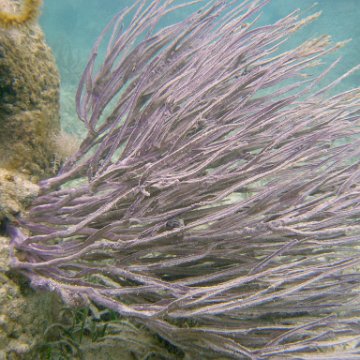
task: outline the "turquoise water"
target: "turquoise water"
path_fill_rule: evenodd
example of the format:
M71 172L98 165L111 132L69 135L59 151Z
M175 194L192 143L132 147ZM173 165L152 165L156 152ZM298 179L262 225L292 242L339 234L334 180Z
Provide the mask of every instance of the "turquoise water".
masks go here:
M65 124L73 121L68 119L74 111L74 106L70 104L83 68L86 63L92 45L103 28L114 15L123 8L132 4L132 0L45 0L42 15L40 20L46 35L47 41L54 51L62 77L62 99L63 113L68 112L63 116ZM323 15L316 21L310 24L297 35L297 39L290 41L288 46L302 40L314 37L323 34L330 34L335 42L352 38L351 42L326 61L330 62L341 55L343 59L328 79L333 80L354 66L360 63L360 29L358 22L360 11L359 0L320 0L315 5L313 0L274 0L263 9L260 23L272 23L296 9L300 8L305 16L321 10ZM344 81L338 89L346 90L352 87L359 86L360 74L356 73ZM194 7L188 7L173 15L171 21L183 18L192 11L194 11ZM177 3L184 3L184 0Z

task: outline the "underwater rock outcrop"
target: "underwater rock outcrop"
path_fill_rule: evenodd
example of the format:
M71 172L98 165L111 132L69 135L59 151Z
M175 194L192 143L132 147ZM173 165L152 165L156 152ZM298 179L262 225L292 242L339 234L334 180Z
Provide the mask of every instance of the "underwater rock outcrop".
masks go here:
M38 186L33 183L52 172L55 150L53 146L54 135L59 133L60 126L59 109L59 74L50 48L46 45L42 31L36 21L40 1L36 0L25 1L9 0L0 0L0 175L0 359L26 359L35 344L42 336L44 327L49 318L49 311L53 308L54 296L34 292L21 285L21 279L9 271L9 240L5 235L5 226L8 221L24 211L38 191Z
M49 47L45 43L44 36L39 26L33 22L27 22L20 26L1 28L2 22L0 21L0 158L0 167L18 171L25 174L37 177L43 177L51 172L54 151L52 143L52 136L58 132L60 127L59 112L59 75L54 58ZM20 1L0 0L1 9L5 9L0 14L1 18L5 10L7 14L17 14L21 9Z

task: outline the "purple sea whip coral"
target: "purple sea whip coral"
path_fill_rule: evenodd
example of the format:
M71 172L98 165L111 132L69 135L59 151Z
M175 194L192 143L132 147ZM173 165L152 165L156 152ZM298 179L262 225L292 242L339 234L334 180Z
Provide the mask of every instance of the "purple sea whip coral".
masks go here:
M313 359L327 351L325 359L359 358L360 350L353 345L359 340L358 313L360 268L359 240L360 230L359 151L359 88L335 95L329 94L341 79L321 88L319 83L337 62L317 76L309 76L309 69L319 63L319 59L342 44L331 44L326 36L310 40L291 50L280 52L279 48L288 36L317 15L299 21L297 11L272 25L255 27L259 11L268 1L245 1L235 6L222 1L211 2L182 22L155 31L158 20L179 6L170 1L141 1L116 16L95 45L79 86L77 97L78 115L89 130L78 152L64 164L59 174L41 183L41 194L34 202L27 217L21 220L22 230L12 227L12 266L30 278L33 285L57 291L69 304L90 300L143 324L180 348L192 358L266 359L293 356L299 359ZM103 63L96 63L101 41L111 31ZM130 24L124 28L122 22L130 12L134 13Z

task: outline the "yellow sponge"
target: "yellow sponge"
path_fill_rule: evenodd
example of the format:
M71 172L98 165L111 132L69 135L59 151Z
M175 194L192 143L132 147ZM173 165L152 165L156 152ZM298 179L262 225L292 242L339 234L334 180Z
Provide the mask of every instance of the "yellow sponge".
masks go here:
M0 10L0 27L5 28L9 28L18 26L27 23L36 19L39 13L39 9L42 2L42 0L24 0L21 10L17 13L11 13Z

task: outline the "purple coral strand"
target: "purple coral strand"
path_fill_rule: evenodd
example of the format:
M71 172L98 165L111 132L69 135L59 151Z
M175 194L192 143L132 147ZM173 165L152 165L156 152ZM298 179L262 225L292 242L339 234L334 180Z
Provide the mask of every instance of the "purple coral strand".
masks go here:
M313 349L331 350L331 358L355 358L360 352L350 346L338 348L342 343L352 344L359 334L354 318L358 315L360 254L358 248L360 231L359 88L330 96L338 81L319 90L320 82L337 62L317 76L309 77L309 72L322 56L337 49L342 44L331 44L326 36L310 40L293 49L280 53L279 47L289 35L315 17L299 20L297 11L274 24L255 28L256 14L268 1L245 1L238 6L221 1L211 2L182 22L154 32L157 22L175 8L174 1L137 1L133 7L116 16L95 45L77 92L78 115L89 130L78 152L66 162L58 175L41 183L41 192L22 225L30 234L27 238L17 229L12 231L12 265L31 279L34 286L43 286L57 291L70 303L80 298L108 307L143 324L196 358L266 359L293 356L311 360ZM102 65L96 63L102 40L113 29ZM122 27L123 18L136 11L128 27Z

